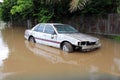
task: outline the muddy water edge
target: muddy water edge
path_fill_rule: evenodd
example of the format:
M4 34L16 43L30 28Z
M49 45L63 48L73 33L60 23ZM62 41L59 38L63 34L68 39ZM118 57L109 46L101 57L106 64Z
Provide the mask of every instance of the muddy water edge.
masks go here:
M76 51L72 53L64 53L62 50L44 45L31 43L24 39L24 34L25 28L21 27L6 27L5 29L1 29L0 32L0 80L120 80L120 42L118 42L99 36L95 36L101 39L102 47L99 49L89 52L84 53L79 51Z

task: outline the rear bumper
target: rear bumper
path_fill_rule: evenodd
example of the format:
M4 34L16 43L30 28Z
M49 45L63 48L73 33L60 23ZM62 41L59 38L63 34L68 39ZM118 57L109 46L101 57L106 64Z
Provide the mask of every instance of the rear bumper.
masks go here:
M26 35L24 35L24 38L28 40L28 36Z

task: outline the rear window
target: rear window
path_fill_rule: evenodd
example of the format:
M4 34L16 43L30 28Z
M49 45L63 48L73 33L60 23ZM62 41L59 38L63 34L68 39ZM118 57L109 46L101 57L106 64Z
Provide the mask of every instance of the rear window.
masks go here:
M44 24L40 24L36 25L36 27L34 29L34 31L43 32L44 28Z

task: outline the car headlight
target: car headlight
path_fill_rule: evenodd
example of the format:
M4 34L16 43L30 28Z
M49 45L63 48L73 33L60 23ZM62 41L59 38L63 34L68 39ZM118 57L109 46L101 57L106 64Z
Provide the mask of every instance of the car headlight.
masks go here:
M98 40L97 39L96 44L99 44L100 42L100 40Z

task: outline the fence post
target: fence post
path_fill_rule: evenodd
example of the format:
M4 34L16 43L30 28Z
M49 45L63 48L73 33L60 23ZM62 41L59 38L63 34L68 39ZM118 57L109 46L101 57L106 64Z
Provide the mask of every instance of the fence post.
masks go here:
M110 31L110 14L108 14L108 22L107 33L106 31L107 35Z
M31 20L28 19L27 22L27 28L30 29L32 27Z

